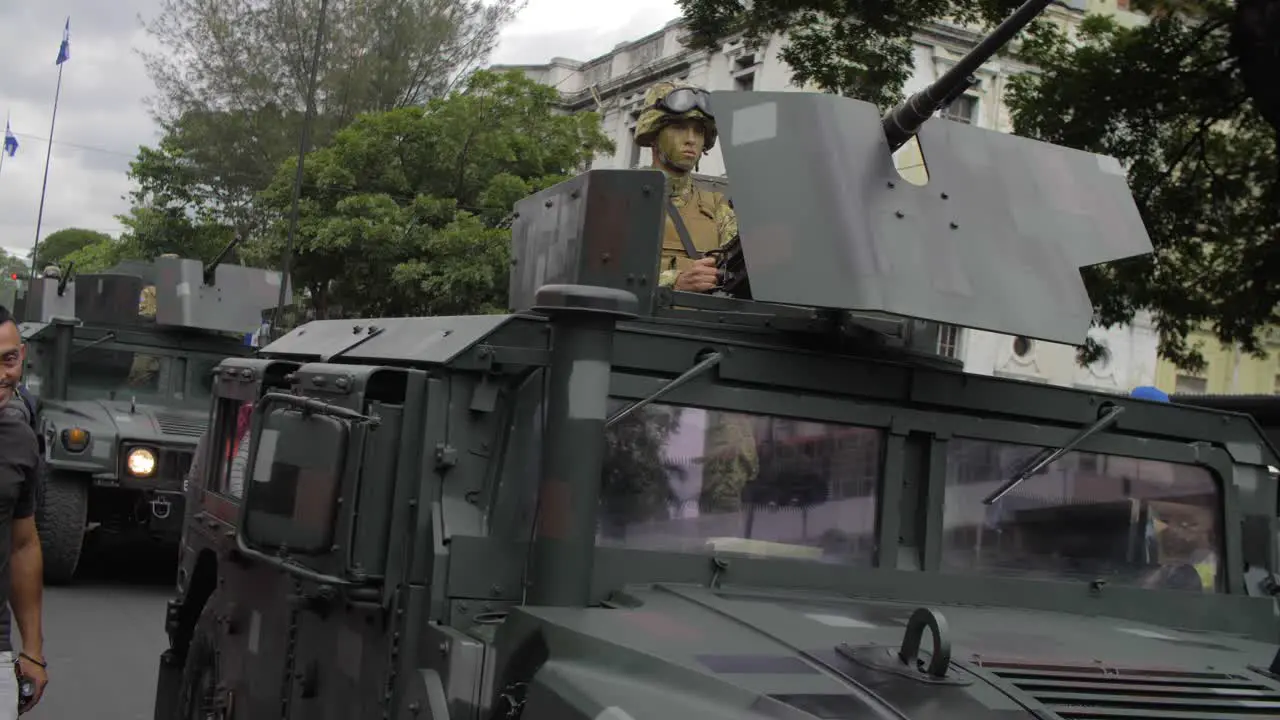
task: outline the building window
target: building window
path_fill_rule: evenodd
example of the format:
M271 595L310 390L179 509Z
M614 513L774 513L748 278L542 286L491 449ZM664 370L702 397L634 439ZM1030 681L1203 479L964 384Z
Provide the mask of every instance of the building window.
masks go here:
M1205 394L1207 391L1207 379L1180 374L1176 376L1174 394Z
M754 71L738 75L734 79L734 90L748 92L754 90L754 84L755 76Z
M942 116L947 119L970 124L976 124L977 118L977 105L978 101L976 97L966 94L956 99L954 102L942 111Z
M938 347L937 351L939 355L950 358L958 358L960 339L960 328L953 325L941 325L938 338Z

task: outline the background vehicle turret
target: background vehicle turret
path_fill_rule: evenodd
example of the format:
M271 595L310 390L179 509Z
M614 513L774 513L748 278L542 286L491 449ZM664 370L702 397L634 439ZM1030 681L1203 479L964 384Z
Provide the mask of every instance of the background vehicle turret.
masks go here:
M72 267L51 269L32 279L15 309L29 351L24 380L39 401L39 425L49 451L45 481L37 518L44 548L46 582L63 583L71 581L88 540L138 535L173 544L180 535L183 512L182 481L207 420L213 366L226 357L252 353L244 338L260 327L262 310L275 304L281 273L224 264L207 269L199 261L168 255L149 261L125 261L104 272L80 274Z

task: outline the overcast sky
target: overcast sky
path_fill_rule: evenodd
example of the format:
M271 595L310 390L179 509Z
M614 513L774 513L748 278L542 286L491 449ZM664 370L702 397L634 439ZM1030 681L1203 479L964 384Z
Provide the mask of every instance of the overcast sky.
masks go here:
M25 256L34 240L58 69L55 63L66 17L71 16L71 60L65 63L40 233L41 237L65 227L80 227L116 234L122 229L114 216L127 211L128 165L139 145L154 143L158 137L144 101L155 90L135 50L152 48L137 17L151 18L161 0L44 0L43 2L0 2L0 113L8 116L20 146L14 158L6 155L0 168L0 246ZM521 15L506 29L491 62L505 64L540 63L557 55L584 60L605 53L618 43L652 32L680 14L674 0L629 0L625 4L591 0L529 0Z

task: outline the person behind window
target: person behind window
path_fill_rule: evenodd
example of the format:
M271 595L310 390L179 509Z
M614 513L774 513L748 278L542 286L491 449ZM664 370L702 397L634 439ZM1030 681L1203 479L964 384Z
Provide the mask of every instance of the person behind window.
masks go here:
M228 478L228 490L231 496L238 499L242 496L250 446L249 437L253 407L253 403L245 402L240 407L237 416L235 435L235 443L230 453L231 462Z
M230 461L227 492L233 497L237 498L241 497L249 447L248 439L253 408L253 402L243 402L238 410L236 420L236 427L231 439L224 444L223 459ZM204 463L207 444L213 431L212 426L203 433L197 443L194 460L184 480L184 493L193 487L199 486L204 469ZM192 509L195 503L188 501L187 506L188 510Z

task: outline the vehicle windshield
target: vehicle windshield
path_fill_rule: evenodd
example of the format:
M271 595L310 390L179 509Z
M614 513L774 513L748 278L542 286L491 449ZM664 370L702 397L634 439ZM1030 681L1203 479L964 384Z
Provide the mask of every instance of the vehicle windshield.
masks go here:
M948 443L944 514L943 567L945 571L1054 579L1103 580L1111 583L1154 588L1214 592L1221 588L1217 560L1222 536L1219 518L1220 494L1213 476L1204 468L1167 462L1072 451L989 506L982 501L1043 448L956 437Z
M608 431L597 545L689 553L733 553L865 566L872 565L884 432L878 429L653 403L628 416ZM1219 592L1220 494L1214 477L1203 468L1175 463L1072 451L988 507L982 501L1044 448L957 438L948 442L944 504L942 571L1055 580L1098 580L1139 587ZM630 403L611 399L610 415Z
M841 564L870 565L874 551L876 501L884 433L876 429L652 403L609 429L604 469L598 545L696 553L722 552L807 559ZM615 399L610 405L611 414L630 403Z
M214 370L224 357L222 356L213 357L191 356L190 361L190 378L187 396L194 399L209 399L213 393Z
M69 390L74 391L88 391L96 399L102 397L104 392L117 391L120 398L166 396L170 394L173 363L170 357L128 350L106 349L99 347L79 348L71 355L69 373Z

